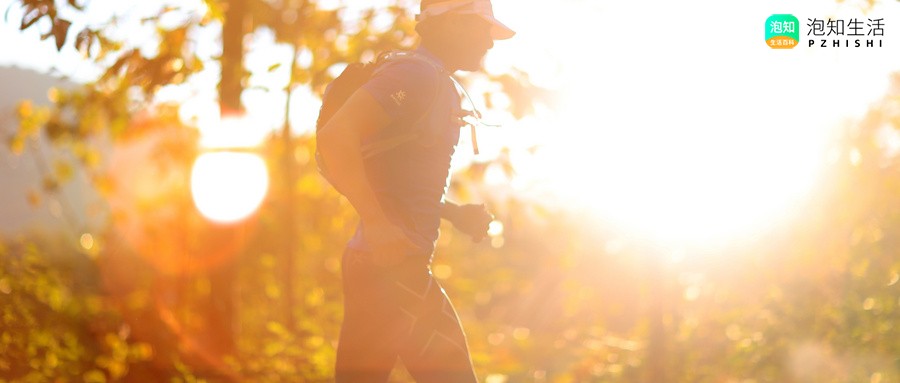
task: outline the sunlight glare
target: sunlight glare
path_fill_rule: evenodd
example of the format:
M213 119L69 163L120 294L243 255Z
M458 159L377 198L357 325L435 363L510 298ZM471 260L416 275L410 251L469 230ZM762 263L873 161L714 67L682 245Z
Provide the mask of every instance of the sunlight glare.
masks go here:
M269 133L268 129L260 129L260 120L242 116L226 117L218 118L218 107L211 105L208 107L200 110L197 115L197 124L201 134L200 144L201 148L210 149L252 148L261 144Z
M224 223L233 223L244 219L254 213L265 197L269 183L269 177L265 162L257 154L230 152L203 153L196 161L193 167L191 177L191 187L194 203L202 215L215 222Z
M826 51L800 48L793 52L775 52L764 44L759 26L773 12L828 16L837 10L842 15L858 16L850 6L799 1L780 6L764 3L749 5L740 21L716 16L729 13L728 5L706 0L661 4L651 13L640 3L592 2L593 12L549 12L543 7L498 1L498 13L510 26L526 26L540 20L540 30L523 29L515 39L497 44L486 64L493 71L503 70L507 63L559 62L558 83L562 84L561 101L553 116L534 122L542 133L534 160L518 161L516 172L542 186L538 195L550 195L563 205L578 211L589 210L594 217L643 238L682 244L697 244L750 236L784 221L813 191L827 163L826 154L842 118L863 114L868 103L880 97L891 69L888 50ZM589 26L590 35L575 37L573 25ZM522 144L522 134L510 132L511 145ZM552 65L528 70L551 71ZM646 29L633 25L637 14L641 23ZM594 19L599 12L604 15L603 23ZM696 25L683 20L706 20ZM528 73L539 79L547 73ZM711 35L708 30L729 31Z

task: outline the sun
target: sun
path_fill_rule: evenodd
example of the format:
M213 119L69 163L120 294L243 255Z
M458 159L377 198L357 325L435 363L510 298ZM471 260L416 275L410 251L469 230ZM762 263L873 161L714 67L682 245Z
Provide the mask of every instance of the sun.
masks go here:
M202 154L195 160L191 172L191 192L195 206L202 215L211 221L224 224L236 223L252 215L258 208L267 195L269 186L269 175L266 163L256 150L264 138L265 133L258 129L258 122L247 116L216 118L213 112L208 112L214 117L209 117L200 125Z
M223 152L203 153L196 161L193 167L191 177L191 189L195 205L202 215L213 221L221 223L230 223L240 221L253 213L263 200L268 189L268 173L265 163L259 156L249 153Z

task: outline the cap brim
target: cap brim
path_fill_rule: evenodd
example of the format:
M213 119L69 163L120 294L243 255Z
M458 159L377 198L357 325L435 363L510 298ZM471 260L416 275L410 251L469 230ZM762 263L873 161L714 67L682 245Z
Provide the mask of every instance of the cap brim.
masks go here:
M481 15L487 21L493 25L490 31L491 37L494 40L503 40L511 38L517 33L499 21L495 18L491 16Z

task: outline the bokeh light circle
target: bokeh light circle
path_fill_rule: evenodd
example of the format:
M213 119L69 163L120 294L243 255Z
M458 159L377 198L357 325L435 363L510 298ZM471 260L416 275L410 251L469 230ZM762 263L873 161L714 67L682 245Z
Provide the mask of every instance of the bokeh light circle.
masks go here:
M243 220L255 212L263 200L267 192L269 184L269 176L265 162L257 154L232 152L214 152L202 154L194 163L191 176L191 190L195 206L203 216L214 222L223 223L233 223Z

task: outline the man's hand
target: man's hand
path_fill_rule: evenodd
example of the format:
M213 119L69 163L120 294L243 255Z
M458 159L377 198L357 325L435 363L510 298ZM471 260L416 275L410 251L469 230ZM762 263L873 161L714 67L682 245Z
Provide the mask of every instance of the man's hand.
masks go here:
M410 239L401 228L389 222L369 224L364 222L363 229L363 235L372 255L372 262L376 265L382 267L388 267L396 265L403 261L408 257L423 251L423 249L410 240Z
M495 219L487 210L484 204L453 206L450 214L446 217L457 229L470 236L476 242L481 242L487 235L490 223Z

